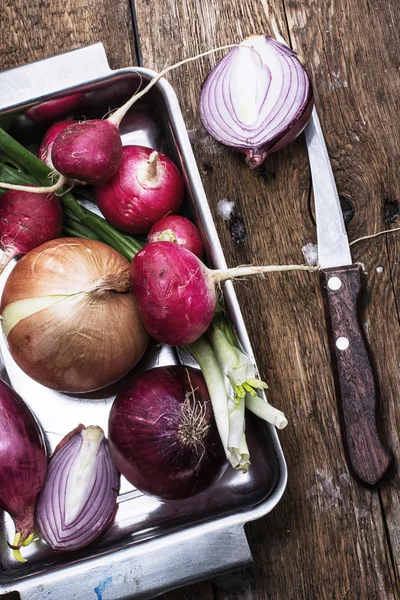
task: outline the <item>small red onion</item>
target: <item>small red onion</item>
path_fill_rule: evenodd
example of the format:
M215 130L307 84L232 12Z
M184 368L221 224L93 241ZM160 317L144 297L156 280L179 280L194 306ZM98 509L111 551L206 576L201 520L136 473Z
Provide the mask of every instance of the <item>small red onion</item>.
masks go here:
M246 154L246 161L250 168L255 168L261 165L267 155L280 149L287 145L297 137L305 127L310 116L313 104L312 89L308 75L292 50L286 46L267 36L255 35L246 39L219 62L209 75L203 85L200 101L200 116L203 124L208 133L220 142Z
M100 184L109 180L118 168L122 155L122 144L118 127L109 120L94 119L75 123L62 131L55 139L52 148L51 159L56 170L67 178L93 184Z
M24 115L33 122L38 123L55 120L61 118L77 108L83 99L84 93L80 92L80 93L73 94L45 102L39 104L25 111Z
M13 190L7 190L0 198L0 247L5 251L0 261L0 274L12 258L25 254L43 243L61 236L63 219L63 214L60 201L56 195L47 193L40 194Z
M47 465L47 456L42 433L31 411L16 392L0 378L0 508L9 513L15 524L16 535L12 546L15 558L21 562L24 561L18 549L32 540L34 529L34 515L36 500L45 480Z
M96 187L95 192L96 201L102 213L108 222L118 229L135 235L147 233L156 222L170 213L176 213L180 208L184 194L184 187L182 177L178 169L171 159L165 155L149 148L133 145L128 145L123 148L121 163L113 177L104 184Z
M80 425L61 441L51 457L44 486L37 502L36 519L40 534L52 549L62 551L82 548L98 538L110 523L116 512L116 503L119 487L119 475L111 457L108 443L101 428L97 426L86 427Z
M220 478L227 465L224 451L215 422L208 390L201 372L193 368L180 366L154 368L136 377L125 390L116 397L110 413L109 428L110 448L117 467L130 483L142 491L165 500L185 498L204 490Z
M147 243L153 243L161 241L167 241L175 243L184 247L201 259L203 254L203 246L199 231L195 225L189 220L184 217L177 215L169 215L155 223L149 232L147 239Z
M70 125L78 121L72 120L65 120L53 124L47 131L39 147L37 154L38 158L43 162L53 169L54 167L51 158L52 147L56 137L65 129Z

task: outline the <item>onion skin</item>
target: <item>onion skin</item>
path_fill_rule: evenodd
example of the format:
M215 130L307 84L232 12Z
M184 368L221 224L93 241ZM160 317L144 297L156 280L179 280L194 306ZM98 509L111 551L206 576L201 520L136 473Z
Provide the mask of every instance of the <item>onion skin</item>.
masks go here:
M100 536L109 525L115 515L117 507L116 503L119 487L119 474L112 460L107 441L101 428L94 426L86 428L81 424L74 431L67 435L57 447L51 457L44 486L37 502L36 519L40 534L54 551L72 551L86 546ZM76 509L75 515L67 521L67 512L75 499L68 495L75 484L75 478L83 488L84 493ZM90 462L79 461L79 454L84 443L88 451L86 456L90 455ZM93 468L89 478L84 476L88 469ZM82 468L77 472L73 469L79 462ZM70 489L68 486L71 477Z
M72 111L73 111L79 106L84 95L84 93L76 93L39 104L25 111L24 115L33 122L38 123L55 120L60 118Z
M74 120L65 120L53 124L47 131L40 145L38 150L37 155L39 159L50 167L54 168L51 158L51 154L53 145L56 138L60 133L70 125L78 122Z
M208 274L208 270L196 256L181 246L168 242L157 242L147 245L138 252L131 263L130 280L131 289L137 301L139 313L148 332L159 342L172 345L187 345L198 339L207 329L213 318L217 302L215 286Z
M7 330L7 319L3 315L7 306L19 300L61 295L70 297L19 320L8 333L7 341L12 357L24 372L43 385L64 392L83 393L102 388L118 380L130 370L142 356L148 341L148 336L140 319L134 298L129 291L129 262L112 248L98 241L75 238L61 238L47 243L29 253L18 262L8 278L3 293L0 308L3 329Z
M63 219L62 207L58 198L53 194L40 194L11 190L7 190L0 198L0 244L4 253L0 262L0 274L12 258L26 253L45 242L61 236Z
M220 478L227 465L224 452L215 423L207 387L200 371L189 367L171 366L151 369L137 377L115 399L109 416L109 439L111 452L117 467L130 483L142 491L165 500L172 500L186 498L202 491ZM193 410L197 410L197 416L193 417Z
M106 220L119 230L136 235L141 234L146 234L157 221L169 214L178 212L184 196L184 189L182 177L177 167L167 156L145 147L132 145L124 147L120 165L114 176L106 184L96 187L95 192L96 201Z
M19 549L22 544L34 531L34 513L37 497L44 483L47 466L47 456L43 437L38 425L31 411L18 394L0 378L0 507L11 515L14 521L17 534L21 534L16 545Z
M305 70L291 49L271 38L263 35L254 35L247 38L220 61L208 76L203 85L200 100L200 115L203 125L210 135L223 144L245 154L248 166L253 169L259 167L268 155L281 149L294 140L304 129L310 117L313 105L313 96L311 82Z
M149 232L147 239L147 243L154 243L160 241L169 241L181 245L201 259L203 255L203 246L199 231L195 225L189 220L184 217L177 215L170 215L155 223Z
M51 160L56 170L67 178L93 184L100 184L109 180L118 168L122 155L122 143L117 126L107 120L100 120L96 119L76 123L63 130L55 139L52 147Z

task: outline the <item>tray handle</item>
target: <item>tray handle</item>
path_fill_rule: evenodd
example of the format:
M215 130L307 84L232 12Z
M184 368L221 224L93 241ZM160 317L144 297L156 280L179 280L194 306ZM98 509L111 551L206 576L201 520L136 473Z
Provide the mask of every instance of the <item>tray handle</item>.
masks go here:
M18 591L21 600L38 600L45 591L46 600L98 599L105 600L143 600L157 596L171 589L205 579L209 579L245 567L253 561L242 524L223 526L217 522L210 531L210 524L194 527L130 546L116 552L94 558L58 571L49 571L43 574L10 586L8 591Z
M6 114L20 107L26 108L50 95L55 96L65 95L65 92L78 86L88 85L94 81L111 73L103 44L99 42L91 45L4 71L0 73L0 112Z

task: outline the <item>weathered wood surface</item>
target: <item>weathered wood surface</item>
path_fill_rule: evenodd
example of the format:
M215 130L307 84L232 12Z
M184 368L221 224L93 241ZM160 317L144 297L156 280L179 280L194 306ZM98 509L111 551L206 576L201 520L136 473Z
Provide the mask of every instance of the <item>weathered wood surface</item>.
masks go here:
M295 273L274 275L236 285L261 372L270 385L269 399L287 413L291 424L280 435L289 468L289 486L279 506L267 517L248 526L247 531L254 558L252 581L244 592L234 595L204 583L165 594L164 600L228 600L399 599L400 527L399 475L396 467L390 481L380 492L363 488L352 480L344 461L320 289L317 275ZM399 111L400 107L398 1L329 0L322 2L287 0L136 0L138 24L145 66L158 69L181 58L220 45L234 42L254 32L272 33L273 21L292 44L308 68L316 89L316 99L340 193L354 203L355 215L348 228L351 240L394 225L384 221L384 203L399 201ZM210 57L171 74L169 78L179 97L205 187L229 265L253 263L270 264L302 261L301 246L316 239L310 200L310 178L304 140L300 139L289 148L269 158L257 174L246 169L242 157L212 141L200 126L197 105L201 82L217 59ZM130 65L134 53L128 1L60 0L35 1L3 0L0 9L1 67L13 66L98 40L103 40L113 67ZM353 258L364 263L368 272L364 326L373 351L383 400L385 430L394 455L399 456L400 397L399 286L400 234L392 234L354 245ZM235 215L243 220L248 234L242 244L233 243L229 224L217 216L216 205L223 197L235 201Z

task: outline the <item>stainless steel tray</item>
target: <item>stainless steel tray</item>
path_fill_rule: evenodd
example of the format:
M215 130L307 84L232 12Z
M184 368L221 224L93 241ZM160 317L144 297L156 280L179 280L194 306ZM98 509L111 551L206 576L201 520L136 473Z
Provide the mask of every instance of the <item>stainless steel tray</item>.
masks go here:
M229 470L213 488L188 500L163 503L134 489L123 478L116 521L101 538L85 549L72 553L54 553L42 541L35 542L23 551L29 562L21 564L14 561L5 541L13 536L13 524L7 514L2 517L0 543L0 593L18 591L22 600L45 598L49 600L114 600L150 598L172 588L237 569L252 561L243 527L246 522L262 517L274 508L284 491L287 477L285 462L275 429L248 414L247 425L252 465L247 475ZM129 94L155 76L154 72L139 67L111 71L101 43L0 73L0 116L25 109L37 102L82 89L87 90L88 102L84 112L86 117L99 116L118 105L118 96ZM180 167L186 182L186 212L197 220L202 233L210 265L220 269L226 265L175 93L166 80L160 80L142 102L136 104L123 123L123 142L157 147L170 156ZM107 419L110 406L123 381L112 387L85 397L60 394L31 381L12 361L3 338L1 340L2 359L0 376L8 380L33 410L44 430L49 450L67 433L79 423L101 425L107 432ZM170 347L152 344L135 371L158 365L190 361ZM253 357L252 351L232 283L224 285L226 303L244 349ZM41 132L21 119L20 138L30 141ZM10 265L0 279L1 290L13 265Z

